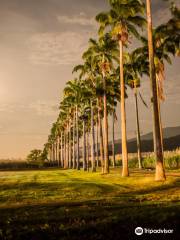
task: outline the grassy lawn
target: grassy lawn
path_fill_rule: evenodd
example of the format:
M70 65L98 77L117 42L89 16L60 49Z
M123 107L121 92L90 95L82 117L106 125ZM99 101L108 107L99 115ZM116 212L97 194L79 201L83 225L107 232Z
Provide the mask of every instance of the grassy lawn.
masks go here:
M166 235L164 239L176 239L177 235L177 226L180 209L179 201L180 197L180 172L176 171L167 172L167 181L163 183L158 182L154 182L154 173L151 171L145 171L131 170L131 176L123 179L120 175L120 169L111 170L110 175L101 175L100 171L96 173L84 173L83 171L48 169L50 170L28 171L4 171L0 172L0 239L26 239L30 240L53 239L83 239L115 239L136 239L137 237L134 233L134 228L138 226L149 228L173 228L175 232L170 238ZM140 235L138 238L143 239Z

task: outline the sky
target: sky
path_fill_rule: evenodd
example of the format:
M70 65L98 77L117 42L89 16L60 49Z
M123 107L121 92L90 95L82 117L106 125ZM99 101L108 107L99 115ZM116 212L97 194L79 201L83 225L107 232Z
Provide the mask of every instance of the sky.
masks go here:
M73 66L81 63L81 58L83 51L88 47L88 39L91 37L96 37L98 26L94 19L94 15L109 8L106 0L4 0L0 0L0 159L5 158L25 158L31 149L36 148L42 148L47 139L52 123L56 121L58 114L58 107L63 95L63 89L67 81L73 79L72 70ZM180 72L179 68L180 64L180 59L174 59L172 66L166 65L165 91L166 99L162 106L162 118L164 127L180 125ZM153 0L153 24L156 25L166 21L170 16L167 3L160 0ZM135 118L133 97L131 91L128 91L129 97L126 103L127 113L127 126L128 138L135 137ZM152 131L151 110L145 108L140 102L140 114L141 132L142 134ZM148 79L143 79L141 92L148 105L149 103L150 84ZM116 138L120 138L120 114L117 110L118 119L116 126ZM110 127L109 132L111 137L111 118L109 122Z

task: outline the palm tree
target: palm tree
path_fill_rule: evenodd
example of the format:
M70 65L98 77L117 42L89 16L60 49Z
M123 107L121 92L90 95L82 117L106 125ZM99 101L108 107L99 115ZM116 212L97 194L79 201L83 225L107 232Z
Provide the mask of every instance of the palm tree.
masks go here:
M142 161L141 144L141 140L140 129L139 116L138 99L138 88L140 87L140 83L139 79L135 78L137 79L133 79L129 81L129 84L133 91L134 95L135 105L136 121L136 135L137 147L137 151L138 161L139 169L142 169Z
M86 171L87 169L87 155L86 140L86 124L87 118L85 114L81 116L81 118L83 122L83 155L82 153L83 157L83 170Z
M107 82L107 87L108 105L108 113L110 113L112 117L112 163L114 168L116 164L115 153L115 121L117 120L116 109L118 100L120 103L119 85L119 74L116 73L119 72L118 69L114 69L116 70L113 70L112 74L108 77Z
M83 98L84 107L83 111L87 118L87 120L89 116L90 120L91 130L91 166L92 172L94 172L96 171L95 156L95 141L94 118L95 108L94 103L96 95L95 97L94 85L93 87L92 82L93 81L89 81L89 79L87 79L82 82L84 83ZM90 115L90 117L88 114L88 110ZM86 110L86 113L85 112Z
M52 164L52 160L53 158L52 153L53 155L52 142L52 137L50 134L48 137L48 143L47 141L48 146L49 160L48 158L49 162L50 167Z
M121 103L121 121L122 143L122 159L123 163L122 176L125 177L129 176L128 163L127 143L126 124L125 98L125 88L123 66L123 47L128 44L128 39L130 32L136 37L140 37L135 27L141 27L146 23L145 19L138 14L144 13L144 4L139 0L126 0L128 1L120 0L115 1L113 0L109 0L110 5L111 9L108 13L101 13L96 16L96 20L101 24L99 32L100 34L104 32L105 27L109 25L112 27L112 34L114 38L118 41L119 45L120 69L120 81Z
M100 38L98 43L96 40L92 39L89 40L90 46L88 50L84 53L84 57L91 56L95 59L94 61L98 64L100 71L102 75L103 85L103 93L104 113L104 164L104 173L109 173L109 161L108 140L108 119L107 104L106 83L106 78L107 76L110 72L111 68L113 65L113 60L118 61L117 58L117 46L115 41L111 39L109 34L106 34L106 35Z
M91 88L92 91L90 92L92 93L93 93L93 89L91 85L95 84L94 83L93 74L93 68L91 60L91 58L88 59L87 58L83 65L78 65L73 69L73 73L76 72L80 71L80 73L79 77L82 81L82 77L84 77L86 82L86 88ZM92 172L94 172L96 171L95 160L95 143L94 126L94 113L93 98L93 94L90 95L89 98L89 102L91 114L90 113L91 119L91 164ZM85 141L83 146L84 152L85 150ZM83 115L84 122L83 120L83 125L85 120ZM89 90L88 95L89 95L90 91ZM84 158L85 156L85 152L84 153ZM82 110L85 111L85 109ZM86 159L83 160L86 161ZM85 140L85 135L84 137ZM85 131L85 129L83 130ZM85 132L83 133L85 134Z
M56 165L57 163L57 122L53 123L51 130L50 139L51 143L52 155L52 165Z
M77 168L76 167L76 162L75 147L75 126L76 114L74 110L73 113L73 169Z
M155 47L154 50L154 59L156 78L157 92L157 96L158 110L160 130L162 148L163 150L163 142L162 125L160 109L160 101L164 101L163 82L165 78L164 69L164 60L171 64L170 54L174 55L178 55L179 41L178 26L178 16L173 16L166 24L162 24L155 29L154 28L152 33L153 41ZM135 79L139 81L139 76L142 76L143 73L149 76L149 70L148 72L149 67L148 56L148 40L142 37L141 39L143 43L143 47L137 49L129 56L130 60L126 63L126 67L128 74L126 73L128 77L127 81L129 81L132 88L132 80ZM175 8L175 13L179 9ZM139 74L138 79L136 78ZM131 75L131 77L128 76ZM131 79L131 81L128 80Z
M162 181L166 179L165 174L163 162L163 151L161 137L160 123L159 116L158 100L157 93L157 88L156 77L154 59L154 46L153 42L152 23L151 6L151 2L152 1L148 0L146 1L147 5L147 9L148 29L148 39L149 59L149 64L150 70L149 68L150 73L151 89L152 93L153 109L153 113L154 133L154 147L156 159L156 174L155 179L158 181Z
M80 120L82 120L82 125L83 129L82 133L83 137L83 168L85 172L87 169L87 159L86 154L87 156L86 141L86 132L88 131L88 127L87 126L90 119L91 123L91 136L93 137L94 135L92 131L92 123L94 127L94 121L93 123L94 118L93 115L94 113L92 104L93 102L93 96L91 87L89 83L89 80L83 80L81 83L81 103L79 108L79 112ZM92 152L91 155L91 165L92 171L93 173L96 169L95 168L95 164L93 156L94 152ZM92 145L91 148L92 150Z
M76 143L77 147L76 148L76 166L77 170L80 170L80 158L79 141L80 135L79 124L80 124L79 120L79 116L80 106L82 101L83 93L84 89L82 85L82 81L77 79L75 79L71 81L68 81L64 90L64 92L65 96L69 98L72 105L73 111L75 111L76 133Z
M154 52L154 61L156 72L157 96L158 95L157 99L158 103L160 128L161 134L161 138L162 150L163 148L163 130L161 116L161 109L160 102L165 100L163 88L163 83L165 79L165 75L164 71L165 67L164 62L164 58L170 65L171 63L170 53L174 56L180 56L179 54L180 52L179 48L180 42L179 23L180 19L180 10L173 4L172 3L171 10L172 18L166 23L159 26L153 31L153 38L155 47Z
M171 9L173 18L169 20L167 24L160 25L153 33L152 28L151 1L147 0L147 7L148 29L148 48L149 52L150 74L151 86L152 90L153 104L153 110L154 132L154 145L156 160L156 171L155 180L160 181L164 181L166 177L165 176L163 157L162 131L160 116L160 109L159 98L163 100L162 83L164 76L164 67L163 58L165 58L170 64L171 62L167 53L172 53L173 55L178 54L179 50L180 35L178 29L179 29L178 25L180 17L179 10L173 5ZM152 43L154 39L154 44ZM154 51L154 46L156 47Z
M73 97L65 94L64 97L64 98L60 105L61 113L60 115L62 119L61 120L65 122L66 119L68 131L68 137L69 141L68 142L69 146L68 150L69 149L68 153L69 159L68 163L70 168L75 168L75 131L75 112L74 99ZM65 119L63 119L63 114L65 115ZM62 110L64 111L62 115Z
M95 84L96 86L95 79L95 72L96 64L93 60L92 56L85 56L85 54L83 54L83 60L85 61L83 65L78 65L73 69L73 73L76 72L80 71L79 79L80 77L81 81L83 76L85 78L83 81L86 81L86 88L90 89L89 90L89 91L85 93L89 95L90 94L89 98L90 100L91 119L91 164L92 172L94 172L96 171L95 158L95 140L94 121L94 98L96 97L95 94Z
M43 159L47 161L49 165L50 157L50 147L49 138L48 141L44 144L43 155Z
M98 117L96 117L96 166L99 167L99 126Z
M137 149L137 153L138 157L139 169L143 168L142 167L142 163L141 146L140 125L139 122L139 117L138 98L138 90L140 86L140 78L141 78L143 74L148 74L148 66L147 57L142 50L142 48L138 48L131 53L126 53L125 58L124 68L125 76L125 82L133 91L135 104L136 122L136 129ZM146 107L148 107L144 100L143 99L141 94L139 92L139 95L143 103Z
M102 121L102 97L98 97L97 101L98 115L99 132L100 140L100 149L101 163L102 175L104 172L104 149L103 136Z
M61 167L63 168L64 167L64 163L63 152L63 130L62 129L60 135L61 133L60 137L60 143L61 147L60 148L61 162Z

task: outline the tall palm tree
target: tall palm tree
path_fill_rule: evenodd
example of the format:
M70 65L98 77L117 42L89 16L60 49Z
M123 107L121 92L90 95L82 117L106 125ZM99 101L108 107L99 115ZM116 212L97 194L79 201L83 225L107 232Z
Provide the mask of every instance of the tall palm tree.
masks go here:
M151 87L153 103L153 111L154 133L154 148L156 159L156 173L155 178L157 181L161 181L165 180L165 173L163 159L163 145L162 126L160 114L160 100L164 100L163 90L162 85L164 78L164 64L163 60L165 59L169 63L171 63L171 58L170 60L169 54L175 55L179 55L180 34L179 32L180 10L173 4L171 10L172 14L172 18L168 22L157 27L156 29L152 30L151 1L147 0L146 4L147 4L148 31L148 48L149 53L150 73Z
M48 138L48 143L49 157L49 165L51 166L52 165L53 155L52 142L52 135L49 135Z
M133 91L135 104L136 122L136 129L137 149L137 153L138 157L139 169L143 168L142 167L142 163L141 146L140 126L139 120L139 116L138 97L138 90L140 86L140 78L141 78L143 74L148 74L148 66L147 57L142 50L142 48L137 48L131 53L126 53L125 58L124 68L125 76L125 82ZM140 98L145 106L148 107L144 100L139 91L139 94Z
M88 96L91 92L91 96L89 96L90 101L91 119L91 164L92 172L94 172L96 171L95 158L95 139L94 120L94 101L96 97L95 93L96 81L95 77L96 71L96 63L92 57L93 56L86 56L86 54L83 54L83 56L84 64L80 65L78 65L73 69L73 73L76 72L80 72L79 78L82 79L83 76L84 80L85 82L86 80L86 88L89 88L90 91L88 92Z
M158 103L159 115L160 128L161 134L161 138L162 150L163 148L163 136L161 114L161 101L165 100L163 88L163 83L165 79L165 72L164 58L170 65L171 63L170 53L174 56L180 56L180 33L179 29L180 29L179 25L180 19L180 9L179 9L173 4L172 3L171 10L172 18L166 23L159 26L155 29L153 31L153 39L155 48L154 51L154 60L156 72L157 96L158 95L157 99Z
M151 88L152 93L153 109L153 113L154 133L154 147L156 159L156 174L155 179L158 181L162 181L166 179L165 174L163 162L163 151L161 137L160 123L159 116L158 100L157 93L157 88L156 77L154 59L154 46L153 42L152 23L151 6L151 2L152 1L148 0L146 2L147 6L147 10L148 28L148 39L149 59L150 74Z
M136 79L129 80L129 84L133 91L134 95L135 105L136 121L136 135L137 147L137 151L138 161L139 169L142 169L142 158L141 143L140 126L139 118L139 114L138 99L138 88L140 87L140 83L139 79L136 78Z
M76 162L75 147L75 126L76 114L74 110L73 112L73 161L72 159L73 163L73 169L77 168L76 167Z
M57 122L53 123L51 130L51 134L50 137L51 135L50 139L51 138L52 154L52 165L56 165L57 163L57 131L58 125L57 127Z
M60 107L61 111L64 110L66 120L68 129L68 136L69 142L68 140L69 148L69 167L71 168L75 168L76 165L75 160L75 114L74 97L70 95L66 94L64 94L64 98L62 102L61 103ZM62 120L65 121L65 119ZM61 114L62 116L62 111Z
M106 83L106 78L107 76L110 72L113 65L113 60L118 61L117 58L117 46L115 41L111 39L110 35L109 34L105 34L104 36L99 39L99 41L92 39L89 40L90 46L88 50L84 55L85 56L93 56L93 57L99 66L100 71L102 75L103 85L103 93L104 113L104 173L109 173L109 161L108 140L108 119L107 104Z
M94 124L94 122L92 122L93 117L92 110L93 109L92 104L93 96L91 88L88 80L83 80L81 84L81 102L80 106L79 111L80 120L82 120L82 125L83 129L82 133L83 137L83 168L85 172L87 169L87 159L86 155L87 151L86 146L86 132L88 131L88 127L87 127L89 119L91 122L91 133L92 131L92 124ZM93 153L92 151L91 156L91 163L92 171L93 173L96 169L95 168L95 163L93 157L92 158ZM92 136L94 135L92 134L91 134ZM92 150L92 145L91 148Z
M116 164L115 153L115 122L117 119L116 111L117 103L118 102L120 102L119 82L119 74L116 73L119 72L118 69L114 69L111 75L108 77L107 82L107 87L108 105L108 113L110 113L112 117L112 163L114 168Z
M108 13L101 13L96 16L96 20L101 24L99 31L100 34L104 32L105 27L110 25L112 28L112 34L114 38L118 41L119 45L120 70L120 81L121 103L121 121L122 143L122 161L123 163L122 176L125 177L129 176L128 163L127 143L126 124L125 98L125 90L123 60L123 50L124 46L127 46L128 42L128 38L131 33L136 37L140 37L136 29L136 26L141 27L145 24L145 20L140 14L144 14L144 4L139 0L126 0L128 1L120 0L109 0L110 5L111 9Z
M79 119L80 103L81 105L83 94L84 88L82 84L82 81L77 79L75 79L71 81L68 81L64 90L64 92L65 96L69 98L69 96L71 100L70 101L72 105L73 103L73 109L75 110L76 132L76 146L77 144L76 151L76 166L77 170L80 170L80 155L79 140L80 136L79 123L80 125Z
M104 149L103 136L102 121L102 97L100 96L98 96L97 100L98 116L97 115L98 119L99 130L100 144L100 149L101 163L102 175L104 172Z
M178 24L179 20L177 14L178 9L175 7L173 7L174 11L176 12L175 17L172 12L173 17L166 23L159 26L153 30L152 34L154 46L155 46L154 51L154 58L155 70L157 90L157 98L158 110L160 130L162 149L163 149L163 142L162 125L160 107L160 101L164 101L163 84L165 77L164 68L165 70L164 61L165 59L171 65L171 60L170 55L178 55L179 50L180 35L178 29ZM149 76L148 47L148 40L144 38L141 38L143 46L135 50L131 55L131 59L126 64L126 68L128 71L128 76L133 74L134 76L138 74L141 76L145 74ZM131 79L131 84L134 77L132 79L130 78L127 80ZM134 68L131 70L129 69Z
M87 169L87 153L86 138L86 125L87 117L85 114L81 116L81 117L83 124L83 155L82 153L83 161L83 170L86 171Z
M93 59L90 58L86 59L83 65L78 65L73 69L73 73L81 71L80 72L79 78L82 80L82 77L84 77L83 81L86 81L86 88L91 88L91 96L89 96L89 100L91 115L90 113L91 119L91 164L92 172L94 172L96 171L95 160L95 143L94 126L94 114L93 97L93 89L92 87L94 83L93 73L93 69L92 60ZM85 141L84 143L84 151L85 149ZM88 94L88 96L90 92L89 90Z
M99 125L98 118L96 115L96 166L99 167Z
M64 162L63 149L63 143L64 145L63 140L63 132L64 132L62 128L60 134L61 134L60 137L60 144L61 148L60 146L61 161L61 168L65 167L64 166Z

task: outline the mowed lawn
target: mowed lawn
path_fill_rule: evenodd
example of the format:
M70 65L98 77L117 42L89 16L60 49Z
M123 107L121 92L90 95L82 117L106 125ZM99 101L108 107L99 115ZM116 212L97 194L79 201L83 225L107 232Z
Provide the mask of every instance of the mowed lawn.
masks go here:
M100 170L96 173L87 172L72 170L61 170L57 169L22 171L0 171L0 239L30 239L34 240L49 239L106 239L136 239L134 232L135 227L140 226L148 228L174 228L174 235L169 239L176 239L177 235L178 214L180 216L180 207L179 203L180 195L180 171L171 171L167 172L167 181L163 183L154 181L154 172L145 170L141 171L137 170L131 170L131 174L129 178L122 178L120 174L121 170L119 168L111 169L110 175L101 175Z

